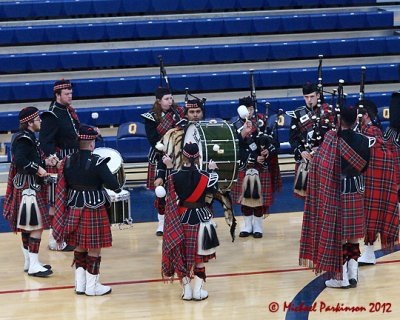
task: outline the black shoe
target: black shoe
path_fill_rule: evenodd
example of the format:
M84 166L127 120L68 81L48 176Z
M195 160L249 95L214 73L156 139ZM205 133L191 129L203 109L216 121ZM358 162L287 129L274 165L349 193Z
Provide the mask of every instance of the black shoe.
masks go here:
M156 236L163 236L163 232L161 231L157 231L156 234Z
M68 245L61 251L68 252L74 251L75 247L75 246Z
M243 232L240 232L239 237L249 237L251 233L245 231L241 231Z
M358 266L371 266L376 264L374 263L360 262L358 262Z
M47 277L54 273L53 272L51 269L46 270L48 271L43 271L42 273L42 271L34 273L29 274L28 272L29 277L30 276L39 277Z
M263 234L259 232L255 232L254 234L253 232L253 237L256 238L262 238L263 236Z
M356 288L357 286L357 280L355 279L349 279L350 287L351 288Z

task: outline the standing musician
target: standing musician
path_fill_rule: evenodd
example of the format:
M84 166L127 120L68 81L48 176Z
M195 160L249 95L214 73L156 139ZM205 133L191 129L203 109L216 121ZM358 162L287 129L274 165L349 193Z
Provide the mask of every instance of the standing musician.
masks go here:
M54 230L54 238L59 241L65 240L68 244L75 247L74 255L75 271L75 294L85 294L91 296L97 296L111 293L111 287L102 285L99 281L99 274L101 258L101 249L112 245L112 238L109 219L105 208L111 204L105 187L116 192L121 192L117 179L111 172L107 165L110 158L104 158L92 153L95 147L95 140L98 135L96 128L81 124L79 131L80 150L64 158L59 168L59 180L56 191L56 206Z
M293 111L285 112L292 118L289 136L289 142L294 153L296 162L295 173L296 178L295 187L295 196L301 197L305 197L306 183L306 172L308 169L308 164L312 159L317 147L322 141L325 134L329 129L328 123L333 123L334 119L334 115L329 106L321 101L321 94L316 84L308 82L302 88L303 97L306 105L300 107ZM304 175L302 178L300 172L304 170Z
M254 238L262 238L263 234L263 222L264 216L268 214L269 207L272 203L273 199L272 193L280 188L281 184L280 175L277 158L277 150L278 146L274 144L271 137L264 133L266 124L261 114L254 114L255 107L253 99L250 96L239 99L239 117L232 123L236 130L239 142L239 150L240 166L237 180L234 185L232 192L232 199L234 203L241 204L241 211L243 215L243 223L239 237L247 237L252 233ZM246 113L240 110L247 109L248 118L245 118ZM259 119L264 124L259 128Z
M386 147L392 152L394 156L397 176L398 196L399 210L400 213L400 92L393 92L391 98L389 109L389 126L386 130L384 134L384 139Z
M45 169L46 165L53 165L54 157L45 158L43 151L39 147L39 143L35 137L35 133L40 131L41 127L41 120L38 109L34 107L26 107L20 111L19 116L20 130L12 137L12 160L9 173L3 213L5 218L9 221L11 228L15 232L21 232L22 240L22 250L25 258L24 269L31 276L42 277L46 277L52 274L51 266L40 264L38 256L43 229L48 228L50 224L50 220L46 206L46 191L43 178L48 175Z
M53 89L55 100L50 106L48 112L44 112L42 116L43 120L42 128L39 137L43 150L46 155L57 154L59 159L61 159L79 149L78 133L79 127L79 119L74 109L71 105L72 99L72 83L68 80L55 81Z
M148 165L147 186L150 190L154 190L158 186L154 184L157 177L156 171L158 162L160 159L160 154L155 147L157 143L167 132L169 130L177 126L178 122L184 117L184 112L183 108L176 106L174 103L173 97L169 89L162 87L158 87L155 92L156 101L154 103L152 109L148 112L141 115L144 119L147 138L151 147L150 148L148 158ZM164 214L161 209L158 213L158 219L159 223L156 231L156 235L161 236L163 235L164 221Z
M393 177L396 177L395 162L392 152L384 145L382 132L378 127L380 124L377 108L373 101L367 100L360 100L357 105L359 114L361 115L360 120L361 133L369 137L374 137L377 141L371 149L371 153L369 165L364 175L365 179L365 207L366 231L364 241L365 245L365 249L358 261L359 265L371 264L375 264L374 244L379 234L382 248L392 247L399 241L399 225L398 202L397 195L398 187L396 181ZM349 262L349 267L356 264L356 262Z
M39 139L43 150L46 156L57 154L58 159L62 159L66 156L78 150L79 149L78 132L80 123L77 115L74 109L71 105L72 99L72 83L68 80L62 79L54 83L53 90L55 100L51 104L48 111L43 113L42 118L43 119L42 128L39 135ZM66 245L66 243L56 243L52 235L52 231L50 228L49 239L49 249L59 251L71 251L75 248ZM55 173L58 171L48 168L49 173ZM50 210L51 217L53 217L53 209ZM54 203L50 203L50 207L54 207Z
M208 164L209 172L198 169L200 153L197 143L186 143L183 149L183 165L180 170L169 175L167 185L167 194L165 216L165 224L162 253L162 275L166 278L172 278L176 272L181 281L183 288L182 299L199 301L208 298L208 291L201 289L206 279L205 263L215 257L216 248L219 244L212 218L212 214L205 202L206 192L217 191L218 174L213 171L218 167L211 159ZM172 159L165 155L163 161L169 170L173 168ZM194 286L189 285L194 274Z
M374 142L375 138L369 138L352 130L357 117L357 109L353 106L340 106L340 126L338 131L331 131L327 132L323 141L310 164L309 179L303 219L299 259L300 265L312 268L317 274L326 271L332 272L333 278L325 282L327 287L336 288L347 288L356 286L358 273L357 266L350 266L352 261L356 261L360 254L358 239L364 238L365 230L364 203L364 179L362 174L367 168L370 156L370 148Z

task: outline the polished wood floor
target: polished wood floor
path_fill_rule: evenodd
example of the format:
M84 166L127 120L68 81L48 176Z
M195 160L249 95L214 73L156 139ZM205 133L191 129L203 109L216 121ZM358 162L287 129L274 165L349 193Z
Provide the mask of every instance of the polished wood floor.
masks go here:
M309 319L400 319L399 283L400 269L400 253L396 252L379 259L377 266L361 268L359 286L355 289L322 289L317 286L309 286L310 282L318 279L312 271L298 266L298 252L302 213L282 213L270 215L264 222L265 231L263 239L239 238L232 244L225 221L221 218L217 219L220 242L217 259L207 264L208 277L206 287L209 292L209 299L199 302L180 300L181 289L178 282L165 284L161 281L160 270L161 239L154 235L156 223L139 223L122 230L113 225L114 246L104 251L101 269L101 281L112 286L112 294L102 297L75 296L73 289L72 253L54 252L47 250L47 232L43 238L40 255L42 262L51 263L54 273L52 277L45 279L31 277L23 272L23 260L20 248L20 236L10 233L0 233L0 319L163 319L307 319L307 313L298 311L288 314L283 309L301 292L302 296L299 302L316 293L314 311L309 312ZM339 305L344 307L359 308L360 311L326 311L328 306L333 307ZM380 311L370 312L371 305ZM280 307L277 312L270 312L276 306Z

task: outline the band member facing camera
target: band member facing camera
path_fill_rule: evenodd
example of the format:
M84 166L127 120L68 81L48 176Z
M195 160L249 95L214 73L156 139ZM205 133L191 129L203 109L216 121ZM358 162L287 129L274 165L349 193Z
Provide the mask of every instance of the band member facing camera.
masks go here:
M46 277L52 274L51 266L40 264L38 256L43 229L48 228L50 223L46 205L46 192L43 178L47 176L47 172L44 168L55 160L51 158L45 159L45 155L39 147L39 143L35 137L35 133L40 131L41 125L38 109L34 107L26 107L20 111L19 116L20 130L12 138L12 159L8 179L8 183L5 197L3 214L10 224L11 228L14 232L21 232L22 240L22 250L25 258L24 269L31 276L42 277Z
M204 117L204 107L203 102L199 99L192 99L187 101L185 111L186 116L188 121L193 122L195 122L202 121Z
M358 267L357 260L360 255L358 240L364 237L365 231L364 200L364 192L365 186L362 174L367 168L370 156L370 148L376 139L367 137L352 130L357 116L357 108L353 106L342 107L340 112L341 126L337 131L330 131L326 133L324 140L315 154L311 163L308 180L308 192L306 197L300 244L300 265L312 268L317 274L326 271L332 272L333 278L325 282L327 287L336 288L357 287Z
M262 238L263 234L263 222L264 216L268 214L269 208L273 200L273 192L279 189L281 182L277 159L277 147L270 136L266 134L259 134L265 132L265 122L260 114L254 115L254 106L251 97L239 98L239 113L241 108L247 108L247 119L240 115L237 120L233 122L239 142L239 151L240 163L237 181L234 185L232 193L232 199L234 203L241 204L241 209L243 216L243 223L239 237L247 237L252 234L254 238ZM259 120L263 121L263 126L259 127ZM274 177L270 176L272 171Z
M365 205L366 231L364 241L365 245L365 249L358 261L360 265L375 264L376 260L374 252L374 243L380 234L381 246L383 248L393 247L399 241L399 221L397 191L395 161L392 153L385 146L382 133L379 127L380 125L377 108L373 101L367 100L362 100L358 102L358 111L362 116L360 123L361 125L361 133L369 137L374 137L377 141L371 149L370 163L364 175L365 179Z
M39 139L44 152L47 156L52 155L57 155L60 160L79 149L78 132L80 123L77 115L74 109L71 105L73 92L72 87L72 83L68 80L63 79L55 82L53 87L54 99L50 106L48 111L44 112L42 116L43 120L42 129L39 135ZM57 243L52 236L52 231L50 228L48 249L58 251L71 251L75 248L66 245L66 243ZM48 173L57 173L57 168L47 168ZM53 209L50 210L51 218L53 218ZM50 206L54 208L54 203L50 202Z
M164 235L163 239L162 260L162 273L164 278L171 278L176 273L181 280L183 288L182 299L199 301L208 298L208 291L201 289L206 279L205 263L215 257L216 248L219 244L212 217L212 213L205 202L206 192L217 191L218 174L213 171L218 167L211 159L208 165L210 172L197 169L196 164L199 165L199 146L194 143L186 143L183 149L183 164L182 169L168 176ZM174 166L169 156L165 156L163 160L169 170ZM192 273L194 276L194 287L190 285Z
M59 159L63 159L67 155L79 150L78 132L79 128L79 119L74 109L71 105L72 101L72 83L68 80L55 81L53 88L55 102L51 104L48 111L43 113L43 121L42 128L39 137L44 153L48 155L57 153Z
M146 133L150 146L148 161L147 188L153 191L156 187L154 183L157 177L156 170L157 172L157 163L160 159L160 154L155 147L156 145L167 132L168 131L176 126L179 121L184 118L184 112L183 108L176 106L174 103L173 97L169 89L162 87L158 87L155 92L156 99L151 110L148 112L141 115L144 119ZM158 219L159 223L156 232L156 236L162 236L164 227L164 214L161 209L158 213ZM179 118L173 111L173 107L179 116Z
M293 111L286 112L292 119L291 121L289 135L289 142L293 151L296 163L295 170L295 176L298 178L299 172L308 167L308 162L312 160L313 155L317 147L322 141L325 134L329 129L329 124L334 122L334 116L328 105L323 103L319 107L318 102L321 98L316 84L308 82L303 85L302 90L305 106L302 106ZM295 184L294 192L296 197L304 197L306 188L306 173L304 173L304 179L296 179L297 185Z
M75 247L74 255L75 271L75 293L92 296L97 296L111 293L111 288L103 285L99 282L99 274L101 258L101 249L113 245L109 220L105 206L110 205L108 196L104 187L119 192L121 191L116 177L112 174L107 165L110 158L103 158L92 153L95 147L95 140L98 135L96 128L82 124L79 130L80 150L68 156L63 160L58 172L60 178L56 190L56 206L54 232L54 236L57 241L65 240L70 245Z

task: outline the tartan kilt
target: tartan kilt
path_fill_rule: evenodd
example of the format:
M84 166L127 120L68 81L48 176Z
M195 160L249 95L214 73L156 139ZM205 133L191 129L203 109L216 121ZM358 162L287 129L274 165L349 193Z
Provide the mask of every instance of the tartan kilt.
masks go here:
M341 194L340 198L341 202L342 218L343 225L342 234L342 239L344 240L354 238L363 238L365 234L365 226L364 203L364 195L359 193L351 193L347 194Z
M154 182L156 177L157 165L149 162L148 165L148 172L147 176L146 187L150 190L155 190Z
M110 225L107 213L105 206L102 206L96 209L85 208L73 208L69 207L66 213L67 216L65 220L63 228L64 240L69 244L73 246L78 246L87 249L91 249L109 247L112 245L112 237Z
M273 192L270 174L267 168L259 170L259 176L261 184L261 190L260 194L262 197L262 206L266 206L268 207L272 204L273 200ZM241 204L239 200L242 193L242 184L244 179L246 175L246 170L240 170L237 177L237 181L234 183L231 195L233 203L237 204Z
M207 262L212 259L216 258L216 254L206 255L201 255L197 254L198 246L198 238L199 228L200 224L195 225L183 224L182 225L184 233L185 259L186 257L187 270L191 270L194 268L196 263Z
M21 189L13 188L13 197L12 201L11 206L13 212L12 217L9 221L11 230L14 232L20 232L25 230L17 228L17 221L20 204L22 200L22 194L23 190L29 188L28 183L26 183ZM45 191L45 185L41 185L41 190L36 191L36 199L40 212L42 220L43 228L44 229L50 228L50 220L47 207L47 197L46 199L47 194Z
M393 178L396 176L395 168L395 164L392 153L384 149L380 146L373 146L371 150L370 162L367 170L365 173L365 207L366 229L366 237L365 242L372 244L380 233L382 240L388 237L390 239L398 238L398 228L397 189L397 185Z

